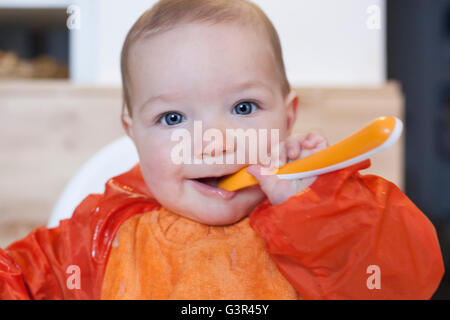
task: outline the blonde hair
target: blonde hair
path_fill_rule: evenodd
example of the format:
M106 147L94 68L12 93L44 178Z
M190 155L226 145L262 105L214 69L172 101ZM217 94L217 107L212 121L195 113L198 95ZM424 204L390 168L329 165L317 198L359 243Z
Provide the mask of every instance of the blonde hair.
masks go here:
M151 8L142 14L129 31L127 35L122 49L121 58L121 68L123 91L123 103L122 116L126 108L129 115L132 116L130 97L128 62L128 58L131 47L138 40L144 37L165 31L171 28L184 23L203 22L219 23L226 22L239 22L245 25L250 24L262 27L264 32L268 35L273 51L281 80L281 89L284 96L288 94L290 90L290 85L287 79L282 54L282 50L278 34L272 23L266 15L258 6L247 0L160 0Z

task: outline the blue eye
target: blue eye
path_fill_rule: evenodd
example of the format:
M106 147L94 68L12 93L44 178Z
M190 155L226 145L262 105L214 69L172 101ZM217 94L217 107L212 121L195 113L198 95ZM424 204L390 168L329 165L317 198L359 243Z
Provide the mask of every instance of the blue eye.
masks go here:
M233 114L246 115L250 114L257 110L258 106L254 103L248 101L244 101L236 105L233 109Z
M162 124L171 126L176 125L184 121L184 116L177 112L169 112L160 117L158 121L159 122L163 123Z

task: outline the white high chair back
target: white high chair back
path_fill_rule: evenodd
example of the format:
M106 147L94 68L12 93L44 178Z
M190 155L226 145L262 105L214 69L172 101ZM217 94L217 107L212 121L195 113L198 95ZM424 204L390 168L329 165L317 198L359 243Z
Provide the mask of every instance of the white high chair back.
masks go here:
M133 142L127 135L116 140L102 149L86 162L69 182L66 186L54 207L47 225L49 228L58 226L60 220L70 218L76 208L85 197L92 193L103 193L105 184L110 178L125 172L132 168L139 160L137 151Z

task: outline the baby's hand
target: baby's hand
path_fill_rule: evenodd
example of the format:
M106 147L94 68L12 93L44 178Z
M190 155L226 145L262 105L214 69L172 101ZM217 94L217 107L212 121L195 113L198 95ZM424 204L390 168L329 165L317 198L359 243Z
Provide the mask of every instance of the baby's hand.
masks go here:
M254 176L258 181L262 190L267 196L272 205L283 203L292 196L311 185L315 181L316 177L312 177L298 180L289 180L279 179L272 171L257 165L252 165L247 168L247 172ZM280 150L280 154L279 167L282 167L288 160L294 160L302 158L328 147L327 139L319 133L315 132L312 132L306 135L294 135L287 138L286 142L281 145Z

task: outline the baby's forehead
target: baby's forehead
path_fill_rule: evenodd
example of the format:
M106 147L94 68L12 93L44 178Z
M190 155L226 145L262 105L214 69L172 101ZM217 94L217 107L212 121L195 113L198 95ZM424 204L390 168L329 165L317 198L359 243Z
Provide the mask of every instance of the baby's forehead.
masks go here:
M152 95L161 95L167 92L178 92L180 87L192 90L194 94L199 90L208 91L217 90L216 94L219 95L236 86L249 87L256 87L261 83L266 82L266 86L275 86L280 83L276 61L270 47L265 41L261 42L260 37L239 29L235 26L225 26L191 25L178 27L148 38L144 38L135 47L130 60L130 76L133 88L152 91ZM216 32L224 37L218 39Z
M260 26L238 23L240 22L205 23L193 22L195 23L182 23L137 37L129 51L144 50L148 48L156 49L158 45L164 44L171 49L176 48L183 44L188 43L199 46L203 41L217 46L231 44L240 44L243 46L238 48L239 51L248 51L251 47L260 46L273 53L275 49L270 36L265 29ZM233 54L233 47L226 47L227 54Z

